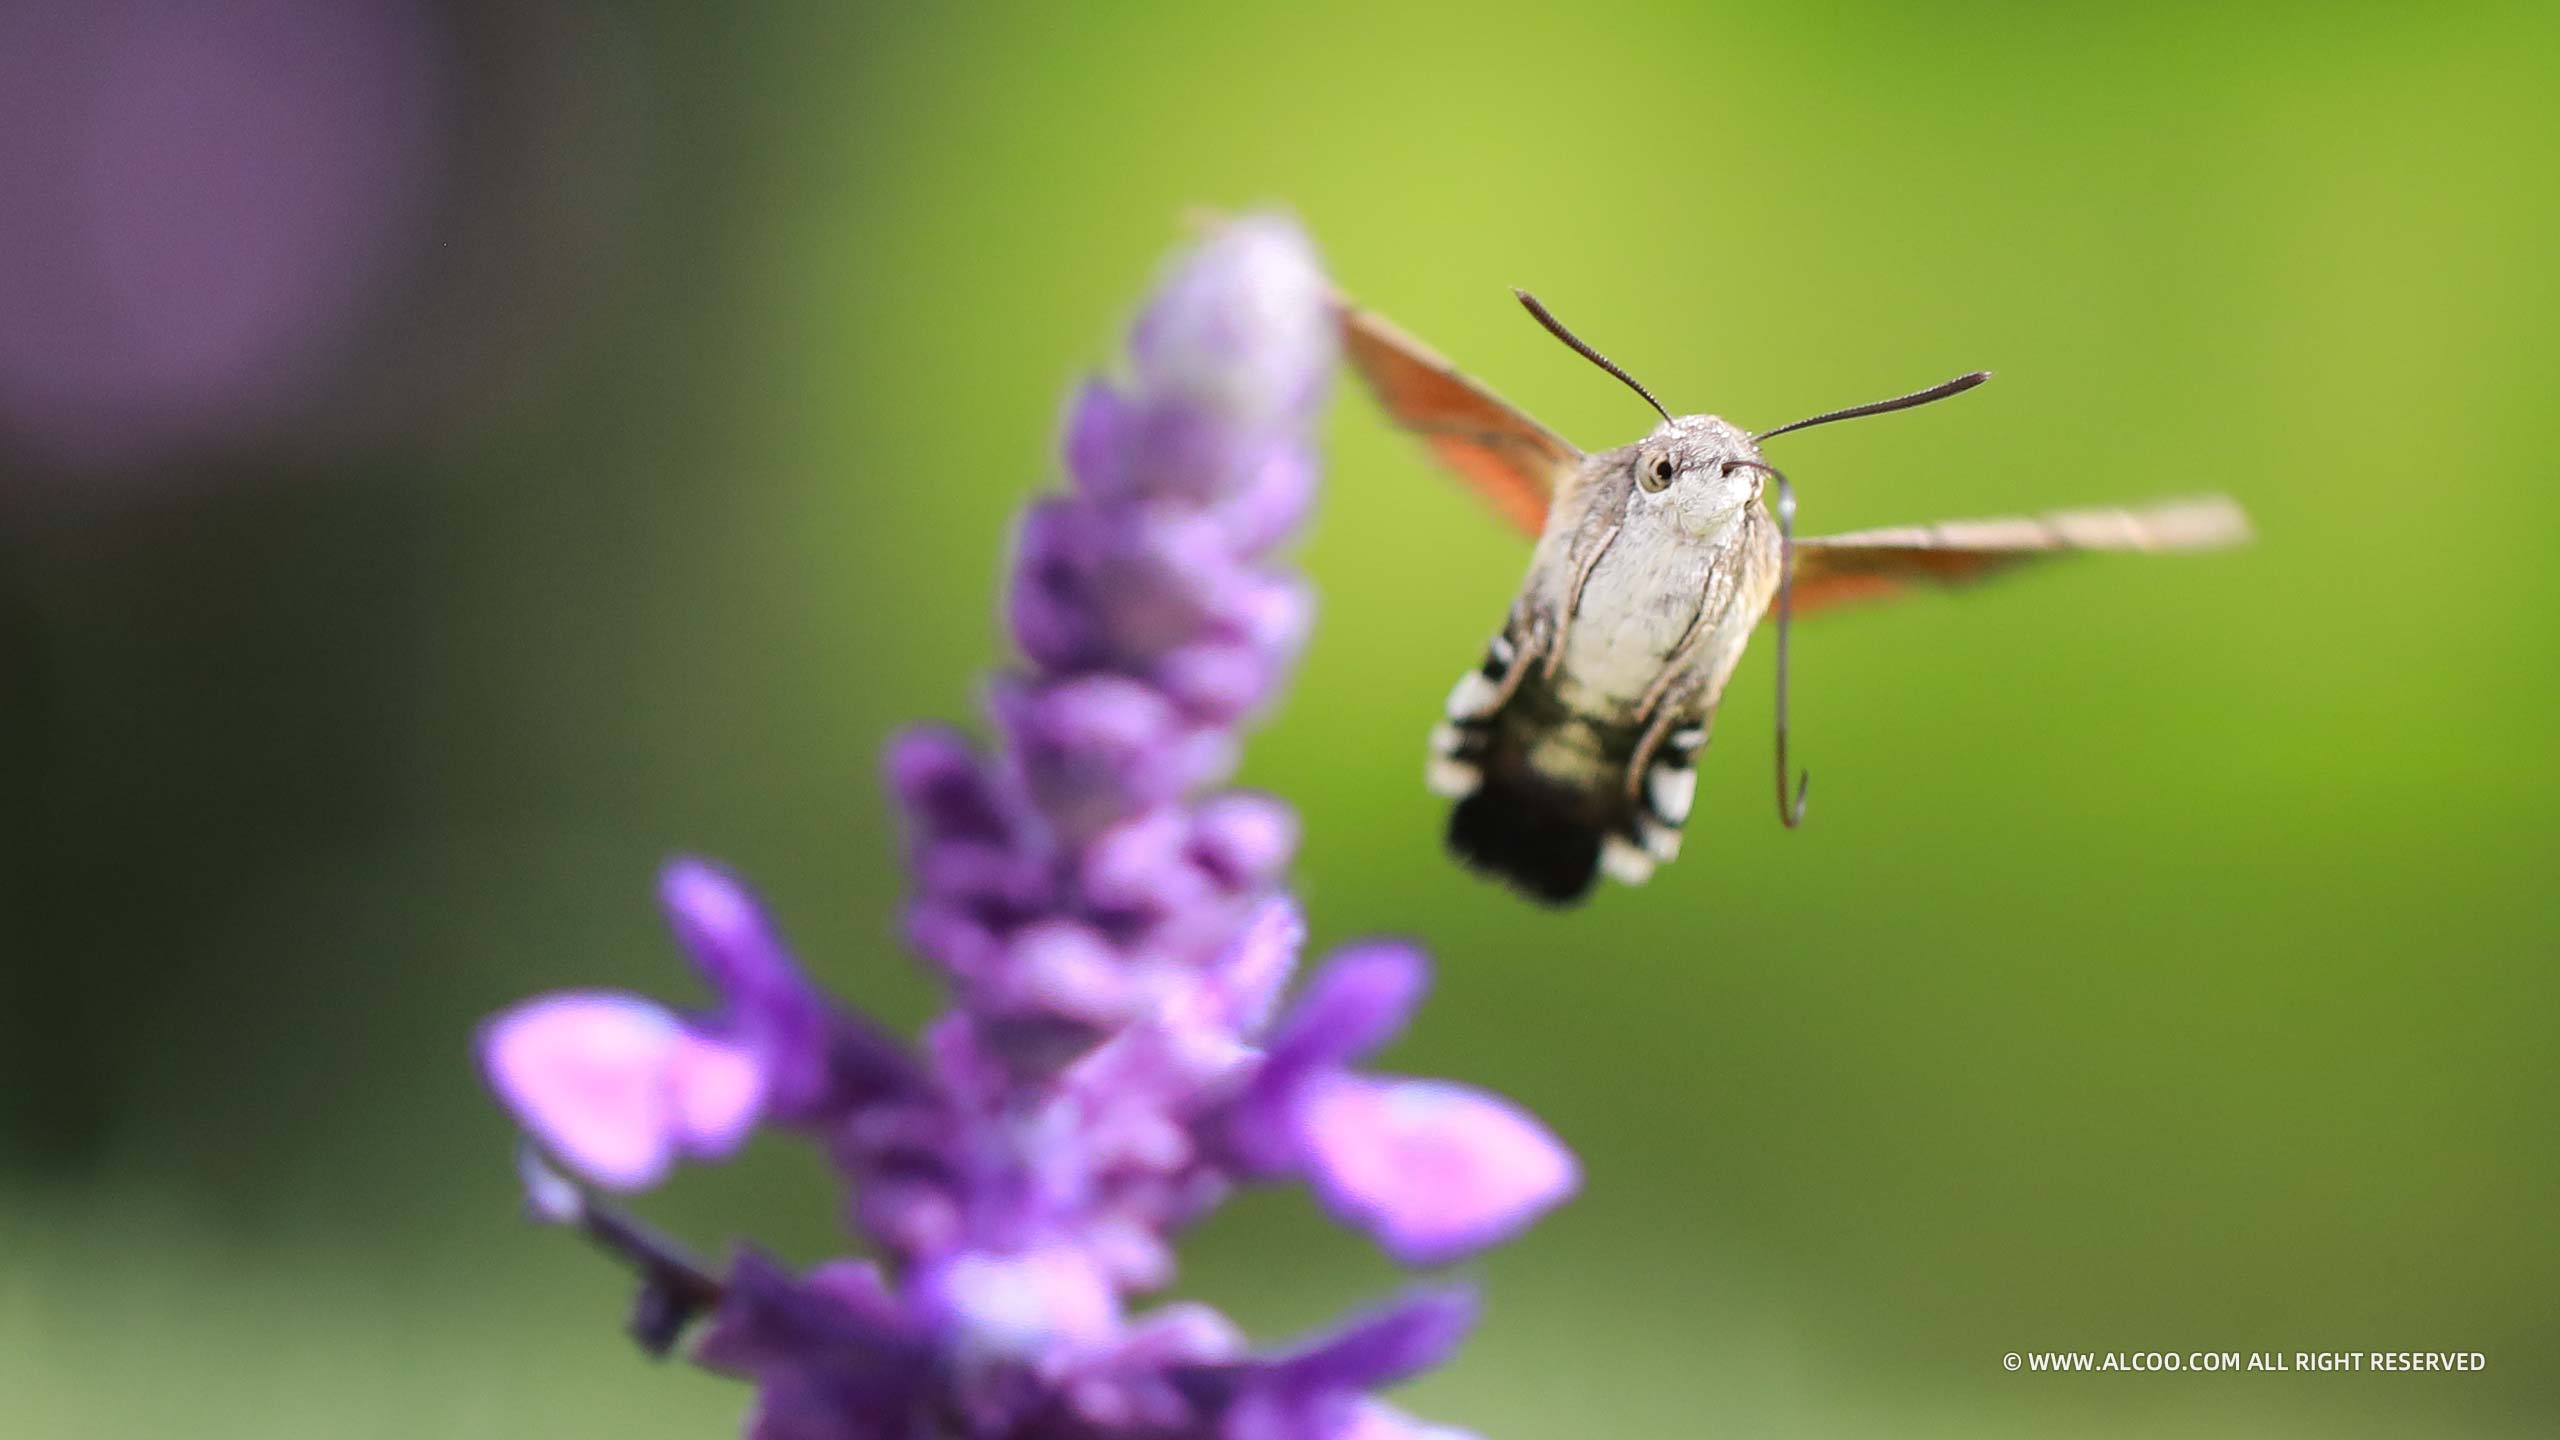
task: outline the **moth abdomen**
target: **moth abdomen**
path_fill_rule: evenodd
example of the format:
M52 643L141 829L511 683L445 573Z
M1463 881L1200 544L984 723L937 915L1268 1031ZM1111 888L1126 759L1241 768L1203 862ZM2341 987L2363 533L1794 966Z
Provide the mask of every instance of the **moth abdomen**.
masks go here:
M1642 746L1643 728L1624 715L1598 717L1579 711L1544 679L1529 679L1510 695L1496 688L1505 659L1498 652L1453 687L1447 718L1434 730L1428 778L1433 791L1455 801L1446 836L1450 850L1473 869L1497 877L1530 898L1555 905L1581 900L1602 872L1628 885L1645 882L1655 867L1676 857L1694 790L1694 762L1707 733L1701 724L1672 729L1646 760L1644 774L1631 784L1630 771Z
M1556 905L1575 903L1590 891L1599 869L1606 831L1577 818L1558 793L1532 779L1511 775L1486 776L1451 812L1446 841L1452 853L1474 869L1498 877L1529 898Z

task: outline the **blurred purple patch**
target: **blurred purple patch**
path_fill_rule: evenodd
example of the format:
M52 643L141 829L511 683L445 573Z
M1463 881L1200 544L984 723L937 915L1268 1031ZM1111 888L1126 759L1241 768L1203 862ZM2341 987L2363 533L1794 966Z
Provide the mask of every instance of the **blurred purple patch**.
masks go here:
M273 423L324 371L372 302L422 204L434 166L440 37L409 0L22 0L0 7L0 321L0 433L60 465L138 464L177 446L220 442Z
M1391 941L1346 948L1282 1011L1305 927L1280 883L1298 836L1289 808L1266 795L1203 792L1232 769L1242 720L1277 691L1307 630L1308 594L1268 553L1304 509L1315 471L1311 430L1333 363L1330 290L1294 225L1260 217L1227 226L1176 268L1138 324L1132 381L1086 387L1069 417L1064 449L1075 489L1033 506L1020 537L1009 615L1028 662L990 687L991 749L939 727L909 733L889 747L886 779L908 822L914 891L906 931L955 999L912 1054L814 988L752 896L715 866L684 859L664 872L660 901L713 997L691 1016L609 993L542 997L490 1022L480 1052L492 1088L529 1133L590 1184L623 1190L653 1183L678 1159L725 1156L758 1118L819 1143L856 1191L853 1213L886 1263L826 1265L797 1278L749 1252L722 1282L654 1249L635 1254L649 1280L645 1342L670 1339L690 1307L711 1311L697 1358L758 1385L753 1437L939 1434L1072 1440L1444 1440L1369 1395L1442 1361L1473 1322L1466 1291L1425 1290L1293 1350L1256 1356L1216 1312L1185 1304L1132 1314L1131 1301L1173 1279L1175 1237L1240 1184L1295 1179L1402 1262L1440 1265L1506 1239L1572 1193L1573 1157L1531 1117L1497 1097L1454 1083L1367 1075L1354 1067L1404 1029L1428 985L1421 953ZM534 1213L608 1237L644 1234L534 1169Z

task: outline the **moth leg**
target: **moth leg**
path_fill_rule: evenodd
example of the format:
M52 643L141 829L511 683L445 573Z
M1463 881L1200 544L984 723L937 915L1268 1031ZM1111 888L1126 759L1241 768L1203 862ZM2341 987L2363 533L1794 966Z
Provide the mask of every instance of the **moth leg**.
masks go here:
M1509 703L1529 675L1532 665L1542 652L1560 649L1555 643L1533 632L1516 643L1507 636L1497 636L1488 646L1487 668L1499 662L1503 670L1484 712L1487 719Z
M1687 705L1665 705L1643 732L1628 765L1626 785L1628 828L1603 838L1602 867L1624 883L1642 883L1657 865L1676 859L1695 795L1695 762L1709 740L1712 716L1691 711Z
M1665 745L1676 716L1675 709L1667 707L1659 711L1641 734L1628 764L1625 785L1626 798L1632 803L1641 802L1646 774L1655 754Z
M1563 641L1578 613L1579 605L1592 573L1620 532L1621 526L1612 524L1577 564L1566 598L1562 618L1557 626L1554 641L1548 648L1544 663L1545 678L1553 680L1558 672L1565 649Z
M1542 648L1531 626L1516 625L1492 638L1481 666L1461 676L1447 698L1444 720L1432 730L1425 782L1432 792L1451 799L1465 798L1482 785L1482 759L1492 740L1494 722L1528 676Z
M1661 670L1639 700L1635 713L1639 723L1656 723L1668 710L1665 703L1676 689L1695 679L1694 668L1703 650L1709 627L1707 611L1702 607L1685 631Z

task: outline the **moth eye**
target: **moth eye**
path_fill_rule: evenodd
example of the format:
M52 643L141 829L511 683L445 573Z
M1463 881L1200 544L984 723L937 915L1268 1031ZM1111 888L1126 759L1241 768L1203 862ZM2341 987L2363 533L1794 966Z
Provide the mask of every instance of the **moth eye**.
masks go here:
M1666 456L1657 458L1652 468L1653 477L1660 481L1668 482L1675 473L1673 462Z

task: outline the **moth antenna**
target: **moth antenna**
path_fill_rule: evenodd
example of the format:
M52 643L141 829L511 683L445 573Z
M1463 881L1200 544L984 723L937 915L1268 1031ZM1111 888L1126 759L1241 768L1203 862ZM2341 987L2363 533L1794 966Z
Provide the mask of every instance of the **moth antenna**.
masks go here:
M1579 354L1635 391L1667 421L1673 418L1653 393L1621 367L1571 332L1526 289L1515 289L1515 296L1536 320L1553 335Z
M1906 395L1824 413L1766 430L1753 437L1756 443L1790 432L1838 421L1912 408L1954 396L1977 386L1992 377L1991 371L1976 371Z
M1788 787L1789 686L1790 664L1792 541L1795 500L1790 482L1780 470L1755 460L1727 460L1725 469L1746 468L1759 471L1775 483L1777 491L1775 510L1781 536L1781 568L1776 602L1776 629L1774 649L1775 687L1775 770L1776 798L1782 823L1791 830L1802 824L1810 773L1799 774L1791 800ZM1978 383L1982 376L1968 377L1970 383Z

